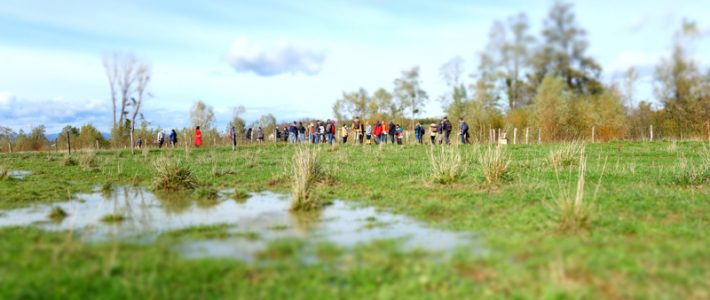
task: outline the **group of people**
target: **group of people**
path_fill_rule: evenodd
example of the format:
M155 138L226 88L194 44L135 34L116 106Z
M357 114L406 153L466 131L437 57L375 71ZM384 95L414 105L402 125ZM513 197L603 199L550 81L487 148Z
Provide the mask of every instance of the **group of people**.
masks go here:
M339 142L345 144L351 139L356 144L403 144L404 128L393 121L388 122L379 120L372 125L368 122L363 122L357 116L349 126L346 122L338 130L335 120L319 121L311 122L307 126L300 122L294 122L286 126L275 128L271 140L295 144L309 143L313 144L326 143L331 144ZM446 116L440 122L430 124L428 130L431 144L451 144L450 137L453 130L453 126ZM245 131L245 137L247 141L265 142L265 131L261 126L254 129L249 127ZM459 121L459 136L461 145L469 143L469 127L462 117ZM425 126L417 122L414 129L414 135L418 144L422 144L427 132ZM172 128L167 138L169 145L174 148L178 141L177 131ZM232 126L229 131L228 137L233 148L237 146L237 129ZM166 142L165 130L160 129L156 137L155 143L161 148ZM199 126L196 126L193 144L197 147L202 146L202 134ZM142 141L140 137L135 141L135 146L142 147Z
M295 144L307 142L313 144L326 143L331 144L339 142L345 144L350 140L357 144L378 144L383 143L402 144L404 133L403 127L393 121L388 122L379 120L372 125L368 122L363 122L356 116L350 125L346 123L338 128L335 120L318 121L312 122L305 126L303 122L294 122L286 126L276 127L271 136L271 140ZM445 117L438 123L429 124L429 133L432 144L450 144L450 137L453 127L449 119ZM255 141L261 143L265 141L265 133L263 127L257 127L256 130L248 127L245 131L246 141ZM461 144L467 144L469 140L469 126L461 117L459 121L459 135ZM422 144L427 130L423 125L417 122L414 132L417 143ZM236 146L236 129L232 127L229 134L230 141Z

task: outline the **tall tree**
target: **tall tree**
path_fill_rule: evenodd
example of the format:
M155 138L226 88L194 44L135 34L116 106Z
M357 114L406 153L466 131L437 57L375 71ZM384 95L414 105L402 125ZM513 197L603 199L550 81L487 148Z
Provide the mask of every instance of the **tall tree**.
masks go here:
M601 69L599 64L585 53L588 46L585 30L577 25L575 16L572 10L573 4L556 1L551 8L544 23L543 35L543 43L535 55L533 62L534 71L532 75L532 80L535 86L541 83L546 76L550 75L562 78L570 90L577 94L597 94L602 92L603 88L599 80Z
M192 106L190 112L190 116L191 122L193 127L200 126L201 130L206 132L211 128L215 120L214 112L212 106L207 106L203 101L199 100Z
M569 120L570 104L570 95L566 90L567 88L564 80L556 77L547 76L539 87L534 102L533 120L542 131L544 140L556 140L565 137L566 129Z
M500 21L495 21L492 26L489 33L489 41L485 50L495 70L492 74L496 77L496 83L505 93L507 100L509 109L512 110L523 106L530 102L530 93L525 93L525 85L521 75L530 69L530 49L535 40L533 36L529 33L529 22L527 16L523 13L508 18L506 22Z
M150 96L147 92L148 85L150 81L151 77L151 69L149 65L142 63L137 66L137 68L135 75L135 97L131 97L131 102L129 103L132 108L131 117L131 131L134 131L135 129L136 118L140 115L142 120L141 107L146 96Z
M344 92L341 98L336 101L333 107L333 111L335 116L338 120L342 120L350 118L368 116L370 98L367 92L364 88L360 88L358 91L352 92Z
M239 106L234 108L233 111L232 118L229 124L228 123L227 133L232 128L230 127L234 127L237 133L239 133L244 132L246 125L245 121L242 116L246 111L245 107L241 105Z
M447 115L453 119L458 119L459 117L463 117L467 95L466 89L464 85L461 81L461 77L464 71L463 65L464 61L463 58L457 56L447 62L440 67L440 75L447 85L450 90L439 98Z
M416 115L420 113L428 99L428 95L421 87L421 82L419 76L419 67L416 66L408 70L403 71L400 78L395 79L394 83L395 87L395 96L402 110L405 110L411 113L411 117L412 123L416 116Z
M708 83L708 78L704 77L698 69L697 64L689 55L692 50L692 45L700 35L697 26L694 22L684 21L681 30L675 33L673 51L670 57L662 59L655 72L655 94L664 106L664 115L666 116L665 129L669 134L678 134L692 130L702 130L710 116L710 111Z
M27 150L38 151L44 149L48 144L48 140L46 136L46 128L44 125L40 125L31 129L30 133L27 139L28 145Z
M393 96L390 92L383 88L378 88L374 93L370 100L368 110L370 114L370 119L374 120L389 119L399 118L402 116L401 111L397 105L393 101Z

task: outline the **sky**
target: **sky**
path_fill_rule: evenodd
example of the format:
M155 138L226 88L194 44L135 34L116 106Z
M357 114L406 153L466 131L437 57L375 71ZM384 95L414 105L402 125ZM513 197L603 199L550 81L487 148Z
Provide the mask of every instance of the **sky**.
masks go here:
M446 1L340 1L304 1L270 0L255 1L103 0L0 0L0 126L26 130L44 124L50 134L67 125L80 126L89 122L103 131L109 131L112 120L109 86L102 65L102 56L116 52L132 52L152 66L150 97L144 104L144 116L152 127L171 128L189 126L189 109L196 100L202 100L215 108L217 129L225 129L235 106L246 107L245 120L254 121L262 114L273 113L281 122L307 117L332 118L332 104L344 92L364 88L371 92L380 87L391 90L402 70L419 65L424 88L431 98L425 109L426 116L442 116L441 105L436 99L447 91L439 72L440 66L457 55L464 59L466 74L474 73L478 54L484 49L492 22L523 12L529 17L532 33L538 36L552 0ZM684 19L696 21L704 38L695 43L694 57L703 65L710 60L702 55L710 52L710 14L706 0L632 1L590 0L573 2L578 25L586 29L589 46L587 52L602 65L604 83L619 79L622 72L634 66L641 76L636 93L638 99L653 100L651 79L654 65L671 52L673 34Z

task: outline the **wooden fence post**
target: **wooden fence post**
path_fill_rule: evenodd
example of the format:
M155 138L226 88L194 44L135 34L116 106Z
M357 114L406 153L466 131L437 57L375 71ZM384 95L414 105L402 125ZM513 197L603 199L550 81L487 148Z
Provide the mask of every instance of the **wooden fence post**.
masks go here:
M652 142L654 138L653 131L653 125L650 125L650 141Z
M99 150L99 144L98 140L95 140L96 150Z
M513 141L514 146L517 142L517 128L514 128L513 136L513 138L514 136Z
M595 143L595 128L593 125L592 130L592 143Z
M67 130L67 140L68 154L71 155L71 147L70 134Z
M526 146L528 144L529 128L530 127L526 127L525 132L525 142Z
M13 152L12 148L12 144L10 143L8 143L9 153L12 153Z
M538 128L538 144L541 144L541 128Z

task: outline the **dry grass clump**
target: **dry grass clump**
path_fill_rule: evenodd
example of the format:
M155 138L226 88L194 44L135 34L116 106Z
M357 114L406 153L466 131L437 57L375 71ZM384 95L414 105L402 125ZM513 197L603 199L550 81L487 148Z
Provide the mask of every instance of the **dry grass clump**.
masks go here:
M449 184L454 182L460 178L463 175L465 167L462 160L460 149L456 146L447 145L443 145L440 147L435 147L433 146L427 151L431 168L432 178L434 182L442 184Z
M78 162L81 167L88 170L95 169L97 166L97 158L95 150L91 149L84 152L78 158L79 162Z
M699 186L710 182L710 146L705 146L702 151L700 161L696 163L689 163L685 156L681 152L679 155L678 162L674 171L672 181L674 184L682 186Z
M312 190L321 175L321 167L319 159L319 151L315 149L304 147L298 147L293 157L292 174L292 187L293 201L291 205L291 210L301 210L305 211L318 209L321 205L317 198L313 195Z
M65 166L73 166L77 165L77 161L70 155L65 155L63 160L62 163Z
M156 173L156 175L153 180L152 187L157 190L190 190L195 188L197 184L189 167L180 161L171 159L165 156L161 156L154 161L152 165Z
M0 168L0 181L5 180L9 180L11 178L10 175L9 170L2 168Z
M481 151L479 160L482 168L483 175L487 184L490 185L497 185L509 174L510 159L505 146L499 144L494 147L490 147L485 151Z
M592 206L584 197L586 162L586 158L584 152L584 148L582 148L579 155L579 161L577 185L574 191L568 188L564 188L560 186L560 193L557 199L553 201L552 206L553 217L562 232L572 233L576 233L584 231L588 229L590 225L592 216Z
M548 163L555 168L564 168L573 166L577 163L577 159L584 146L581 142L575 141L567 144L564 144L558 148L551 151L547 159Z

